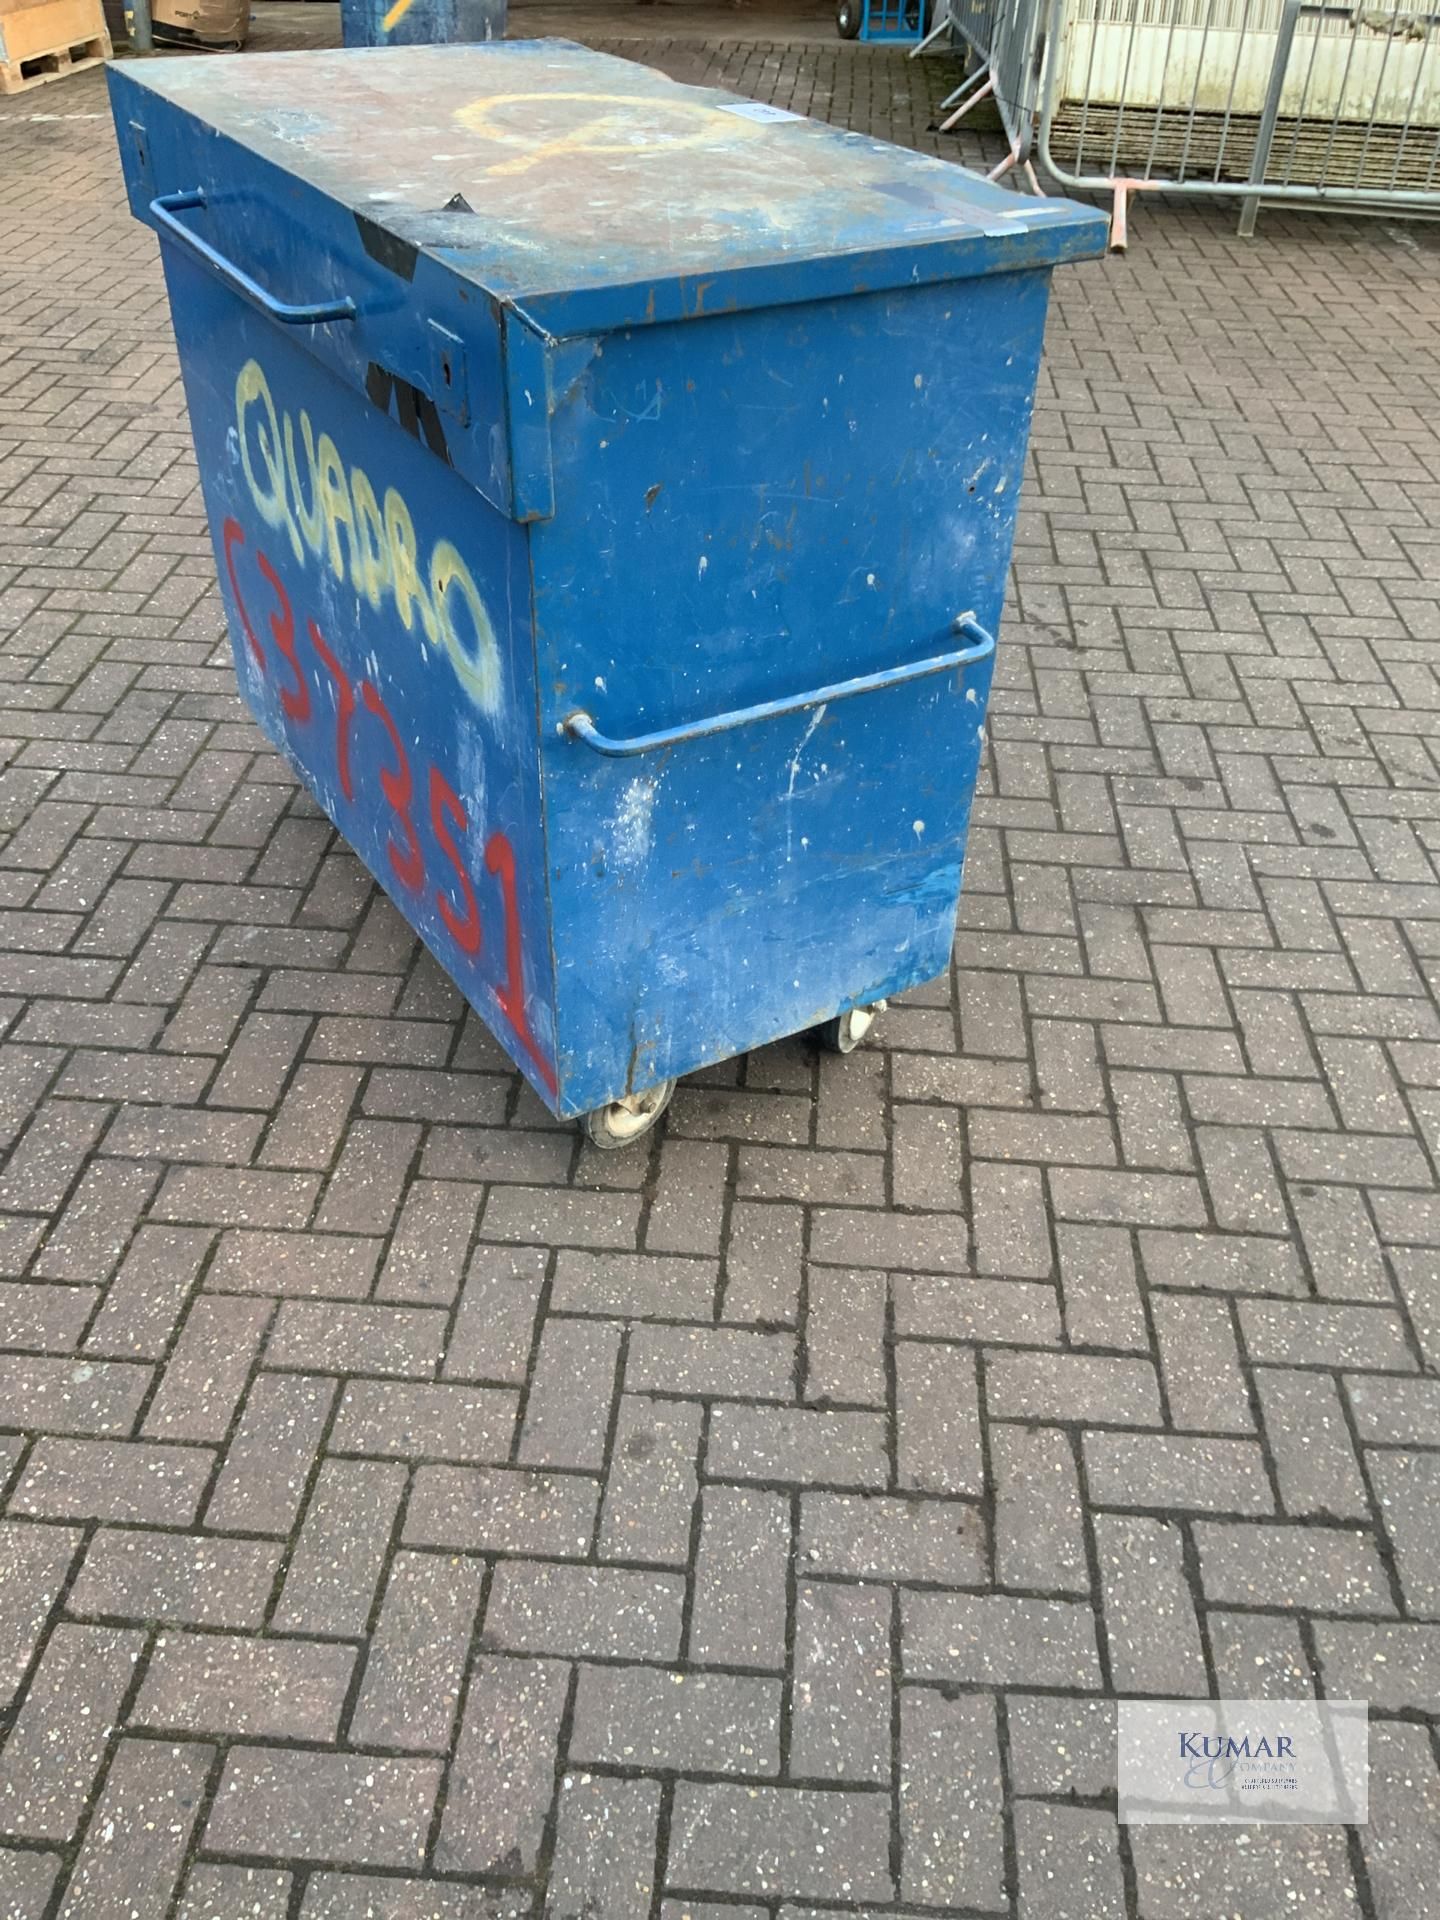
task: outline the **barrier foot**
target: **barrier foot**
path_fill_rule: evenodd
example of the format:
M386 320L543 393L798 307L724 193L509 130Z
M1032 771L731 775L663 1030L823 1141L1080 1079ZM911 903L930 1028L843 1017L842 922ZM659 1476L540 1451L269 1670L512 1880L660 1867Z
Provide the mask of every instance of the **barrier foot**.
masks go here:
M1109 249L1113 252L1126 252L1128 244L1127 220L1129 187L1118 183L1114 188L1109 240Z

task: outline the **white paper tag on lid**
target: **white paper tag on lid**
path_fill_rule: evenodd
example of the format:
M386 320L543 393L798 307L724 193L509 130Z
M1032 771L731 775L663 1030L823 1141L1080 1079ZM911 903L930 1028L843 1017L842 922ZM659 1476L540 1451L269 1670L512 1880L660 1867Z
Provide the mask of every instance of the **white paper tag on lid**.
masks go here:
M763 122L796 121L806 117L769 104L757 102L736 102L721 105L718 110L754 121Z

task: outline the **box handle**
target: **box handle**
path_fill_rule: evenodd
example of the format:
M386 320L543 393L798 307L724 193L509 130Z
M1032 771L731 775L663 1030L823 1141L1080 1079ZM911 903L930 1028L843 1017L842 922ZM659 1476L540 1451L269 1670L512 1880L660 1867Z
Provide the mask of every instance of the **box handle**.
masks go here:
M150 211L157 225L183 248L210 267L231 288L278 323L299 326L330 321L355 319L357 310L351 298L303 304L280 302L255 280L174 217L179 212L207 207L205 192L199 188L162 194L150 201Z
M605 757L632 757L768 719L775 718L967 666L993 655L996 640L979 625L972 612L956 617L955 629L966 636L971 644L948 653L833 684L802 694L716 715L708 719L645 735L616 739L601 732L590 715L580 710L560 722L557 731L570 735Z

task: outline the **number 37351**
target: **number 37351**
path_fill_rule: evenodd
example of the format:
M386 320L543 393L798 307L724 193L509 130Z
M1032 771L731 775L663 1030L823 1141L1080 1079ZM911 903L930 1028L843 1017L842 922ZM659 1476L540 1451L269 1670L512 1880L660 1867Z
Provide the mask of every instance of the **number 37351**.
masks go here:
M279 703L292 732L304 731L321 719L311 677L316 672L333 692L336 768L341 793L347 805L356 803L357 762L364 780L372 762L373 727L384 737L376 768L380 790L390 815L385 857L401 896L421 901L427 893L450 939L471 962L483 951L484 929L476 894L457 842L471 827L464 803L434 761L426 761L423 798L431 834L451 872L445 886L431 887L422 840L415 824L415 776L399 730L377 687L368 679L353 680L312 617L304 621L303 652L295 612L287 591L263 549L255 548L255 564L274 599L267 623L279 664L274 663L257 633L239 583L234 555L247 544L238 521L227 517L221 530L225 568L247 648L261 675L277 671ZM556 1090L555 1073L530 1029L525 991L514 850L507 834L496 830L485 843L484 864L498 883L504 927L505 956L504 979L494 990L502 1011L551 1094ZM368 718L372 739L364 737Z

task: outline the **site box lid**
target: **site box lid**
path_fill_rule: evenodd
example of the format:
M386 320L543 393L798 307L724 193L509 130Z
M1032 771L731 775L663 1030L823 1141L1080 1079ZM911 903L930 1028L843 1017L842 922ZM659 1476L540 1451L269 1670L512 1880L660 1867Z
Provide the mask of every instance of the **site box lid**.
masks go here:
M175 59L126 67L125 79L343 206L402 251L423 251L501 301L517 304L555 336L1032 268L1103 251L1103 216L1069 201L1008 192L955 165L716 90L679 84L644 66L557 40L454 46L415 46Z

